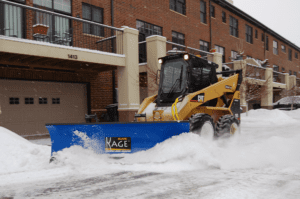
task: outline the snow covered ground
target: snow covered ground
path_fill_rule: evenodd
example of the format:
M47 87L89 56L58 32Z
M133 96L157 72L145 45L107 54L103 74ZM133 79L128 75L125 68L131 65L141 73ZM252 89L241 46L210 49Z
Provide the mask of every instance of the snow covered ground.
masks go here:
M58 162L54 164L49 164L50 151L49 139L31 142L26 140L4 128L0 127L0 197L27 198L168 198L241 199L245 198L282 199L300 199L300 109L291 111L271 110L258 109L249 111L249 116L242 115L242 130L240 134L226 140L222 139L214 141L206 140L192 133L185 133L171 138L149 150L131 154L126 154L123 159L113 159L106 155L100 155L84 149L74 146L58 154Z

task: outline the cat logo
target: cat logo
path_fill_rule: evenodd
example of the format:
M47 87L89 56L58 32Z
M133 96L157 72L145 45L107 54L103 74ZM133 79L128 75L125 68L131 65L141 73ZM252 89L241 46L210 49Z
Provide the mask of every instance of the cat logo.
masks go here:
M198 95L198 102L203 102L204 100L204 95Z

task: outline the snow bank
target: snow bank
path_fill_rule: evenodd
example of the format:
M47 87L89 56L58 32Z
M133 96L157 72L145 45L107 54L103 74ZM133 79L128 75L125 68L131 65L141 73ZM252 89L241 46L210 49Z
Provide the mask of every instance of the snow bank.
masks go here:
M51 149L49 146L43 146L34 144L25 139L9 130L3 127L0 127L0 158L1 162L0 167L0 174L24 171L40 169L44 168L48 165Z
M266 125L264 126L273 125L286 125L299 122L298 120L294 119L285 112L278 109L271 110L263 109L259 109L255 110L252 110L248 111L248 116L246 116L246 113L243 113L241 119L242 119L242 123L247 122L255 123L255 125Z

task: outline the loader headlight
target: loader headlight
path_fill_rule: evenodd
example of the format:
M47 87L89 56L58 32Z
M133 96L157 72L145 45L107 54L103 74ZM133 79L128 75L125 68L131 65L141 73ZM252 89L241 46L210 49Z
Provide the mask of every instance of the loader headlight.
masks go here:
M164 60L160 59L158 60L159 64L162 64L164 62L162 61Z
M183 60L188 60L189 59L189 55L187 54L185 54L183 58L185 59Z

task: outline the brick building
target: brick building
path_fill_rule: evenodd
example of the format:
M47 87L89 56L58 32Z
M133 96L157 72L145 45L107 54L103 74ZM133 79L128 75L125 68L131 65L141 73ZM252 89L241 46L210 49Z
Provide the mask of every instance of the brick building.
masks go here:
M122 33L121 26L127 26L139 30L138 40L142 43L149 35L162 35L169 41L201 50L208 51L214 48L223 55L223 62L230 62L236 57L237 53L243 51L245 58L250 57L259 60L269 59L269 66L280 72L286 72L292 75L300 76L300 62L299 58L300 48L237 8L233 4L223 0L170 0L166 1L156 0L149 1L139 0L121 1L117 0L0 0L0 37L2 47L0 46L0 85L2 115L1 125L12 129L25 136L32 134L45 134L44 124L56 122L84 122L84 114L97 113L99 118L106 110L105 106L117 102L117 98L116 87L120 93L118 82L117 68L126 65L123 54L127 47L118 48L117 42L124 42L118 39L118 34ZM141 69L147 60L146 44L140 43L138 55ZM40 24L47 26L46 34L35 32L35 27ZM144 71L140 69L142 76Z

